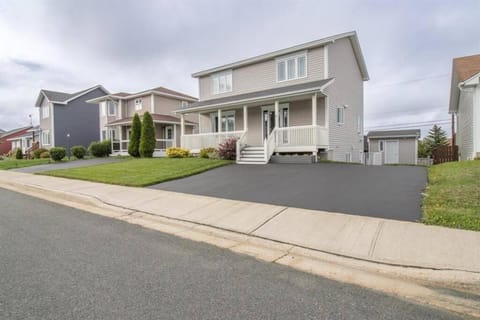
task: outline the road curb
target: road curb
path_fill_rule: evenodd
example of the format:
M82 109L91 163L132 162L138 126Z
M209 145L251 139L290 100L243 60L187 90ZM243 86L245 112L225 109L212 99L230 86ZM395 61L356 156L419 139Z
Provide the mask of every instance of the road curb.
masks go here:
M475 295L480 291L480 273L452 270L437 270L424 268L396 266L379 262L360 260L354 257L342 256L262 238L249 234L236 232L168 217L161 216L108 204L95 197L68 192L48 189L37 185L0 180L0 187L78 209L101 215L194 241L202 242L250 256L263 261L275 263L339 281L363 286L389 294L394 294L421 303L472 316L480 317L480 301L462 298L457 295L445 294L445 290L436 290L431 287L446 288L450 290L460 290Z

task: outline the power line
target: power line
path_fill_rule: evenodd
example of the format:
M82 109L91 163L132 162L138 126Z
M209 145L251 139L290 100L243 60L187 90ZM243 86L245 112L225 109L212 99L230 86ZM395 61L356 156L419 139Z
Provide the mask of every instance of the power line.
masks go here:
M381 83L377 84L373 84L366 86L369 87L384 87L391 86L408 84L416 82L419 82L432 79L436 79L443 78L449 76L449 74L440 74L436 75L428 76L425 77L413 79L402 81L390 83L383 84Z
M376 129L392 129L409 128L422 127L429 126L437 124L437 125L444 124L442 125L450 124L450 120L449 119L445 120L441 120L424 122L404 123L390 124L375 126L368 126L364 128L369 130Z

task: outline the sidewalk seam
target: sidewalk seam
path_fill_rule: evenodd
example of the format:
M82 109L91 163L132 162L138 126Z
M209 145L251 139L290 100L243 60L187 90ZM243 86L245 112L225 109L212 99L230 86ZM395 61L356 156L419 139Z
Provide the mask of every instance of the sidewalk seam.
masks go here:
M385 223L384 221L380 221L375 232L375 234L371 244L370 247L368 254L369 257L373 257L374 252L379 238L382 231Z
M273 219L283 212L289 208L287 207L285 207L271 217L265 221L257 227L251 231L246 234L250 235L252 234L265 225Z

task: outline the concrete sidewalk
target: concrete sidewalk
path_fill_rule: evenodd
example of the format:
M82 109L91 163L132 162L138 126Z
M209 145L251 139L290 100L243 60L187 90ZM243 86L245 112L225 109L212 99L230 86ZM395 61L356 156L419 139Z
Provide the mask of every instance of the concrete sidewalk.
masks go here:
M406 222L295 208L193 195L157 190L126 187L7 171L0 171L0 187L13 186L27 188L39 188L47 192L61 192L67 195L78 195L95 198L106 204L125 210L137 211L185 222L197 224L280 242L300 249L305 248L363 260L386 264L441 270L453 270L480 273L480 232L466 231Z

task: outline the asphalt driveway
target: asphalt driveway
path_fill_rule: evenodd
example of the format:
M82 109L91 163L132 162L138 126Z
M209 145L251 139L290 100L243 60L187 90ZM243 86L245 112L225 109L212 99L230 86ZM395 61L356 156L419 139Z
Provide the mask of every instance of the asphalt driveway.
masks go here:
M427 171L425 167L403 166L369 166L340 164L321 163L313 164L230 165L211 170L201 174L152 186L151 188L231 199L264 203L360 215L408 221L418 221L421 217L421 194L426 185L427 179Z
M75 168L80 167L84 167L115 162L119 161L123 161L125 159L119 159L112 157L106 158L97 158L78 160L65 162L61 162L48 164L43 164L35 166L19 168L17 169L11 169L11 171L14 171L26 173L36 173L50 171L54 170Z

